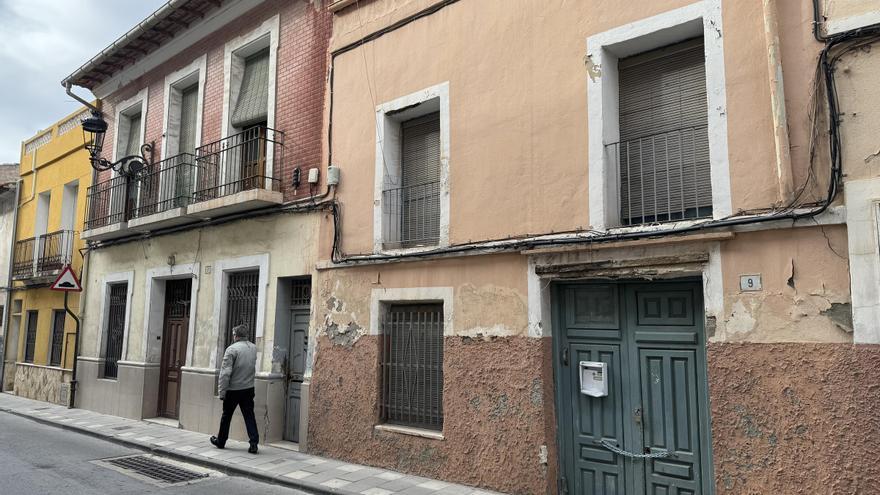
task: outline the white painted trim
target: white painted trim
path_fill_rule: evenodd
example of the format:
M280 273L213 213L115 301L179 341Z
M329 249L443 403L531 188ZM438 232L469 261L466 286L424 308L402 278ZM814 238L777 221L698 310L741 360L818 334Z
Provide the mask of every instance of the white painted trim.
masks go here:
M267 301L267 291L269 280L269 253L218 260L213 264L214 276L214 305L212 313L214 336L210 357L210 368L216 368L220 360L222 352L222 340L225 334L224 329L225 324L228 278L229 273L253 269L259 269L257 316L254 340L263 336ZM262 351L258 349L258 363L261 362Z
M101 360L105 360L105 342L108 329L109 319L109 301L110 285L114 283L123 282L127 282L126 312L125 310L121 360L126 360L128 353L128 342L130 326L131 312L134 284L134 271L126 271L106 274L103 278L102 282L101 315L99 334L96 344L96 354Z
M269 48L269 57L267 127L275 129L275 116L277 65L277 51L279 42L280 22L280 17L277 13L250 32L237 37L227 42L224 48L224 79L222 113L221 139L225 138L236 132L230 123L232 108L238 93L233 94L232 88L240 85L245 57L267 47ZM266 153L266 176L270 178L274 177L274 146L268 146ZM225 183L225 170L220 170L221 183Z
M824 31L826 36L829 36L860 28L869 26L880 23L880 10L875 10L861 14L845 17L828 19L824 24Z
M533 256L528 256L527 287L528 336L532 338L552 337L551 300L549 286L549 281L544 281L536 273L537 257Z
M169 155L170 142L169 137L169 120L172 104L171 99L172 91L179 91L190 85L194 75L197 76L198 91L197 102L196 129L195 147L197 148L201 145L203 108L204 99L207 55L203 54L184 67L167 75L164 80L164 97L162 139L162 160L179 153L179 148L173 154ZM177 129L178 137L177 146L179 147L179 138L180 128Z
M417 287L415 288L375 288L371 290L370 313L370 322L369 335L379 335L381 331L380 321L384 312L383 305L388 303L403 302L442 302L443 306L444 326L444 336L454 336L454 289L450 287Z
M439 247L449 246L450 194L450 119L449 82L447 81L376 106L376 135L374 183L374 204L373 227L374 253L393 253L397 254L432 250L439 246L429 246L422 248L387 250L383 249L383 191L392 168L396 169L395 173L399 175L400 162L399 149L399 124L401 120L408 119L439 110L440 114L440 185L440 234ZM417 108L410 112L393 113L400 110L431 101L436 99L436 104L421 110Z
M721 245L719 241L709 244L709 261L704 265L702 276L704 309L706 318L712 317L716 317L716 322L720 322L724 320L724 298L723 279Z
M163 334L164 316L164 287L160 291L156 286L156 299L153 298L155 280L167 280L192 278L187 347L185 366L191 365L194 345L195 330L197 319L200 263L192 263L170 266L163 266L150 269L146 271L144 310L144 319L142 344L144 362L155 363L156 358L161 359L161 345L157 356L150 355L150 337Z
M204 19L196 22L188 29L176 34L175 37L132 65L127 67L93 89L92 93L99 99L105 99L114 92L124 87L133 81L149 73L183 51L241 16L259 4L261 0L226 0L221 7L208 13Z
M880 205L880 178L847 181L844 186L847 217L848 255L849 259L853 326L853 342L857 344L880 344L880 282L880 231L878 209Z
M123 157L119 155L120 132L121 116L136 113L131 111L135 108L139 106L141 118L139 145L140 147L144 144L147 113L147 106L149 94L149 87L144 87L135 95L115 105L114 109L115 113L114 130L115 128L113 148L113 162Z
M373 428L378 431L394 433L414 436L436 440L445 440L443 433L438 431L392 424L377 424Z
M602 72L587 81L588 98L589 156L589 219L592 229L605 230L618 225L618 200L616 191L617 171L613 169L613 162L606 157L605 145L619 141L617 60L620 58L646 51L702 34L705 48L708 115L708 126L714 218L722 218L732 214L727 133L726 91L722 27L721 0L705 0L616 28L587 38L587 54L589 61Z

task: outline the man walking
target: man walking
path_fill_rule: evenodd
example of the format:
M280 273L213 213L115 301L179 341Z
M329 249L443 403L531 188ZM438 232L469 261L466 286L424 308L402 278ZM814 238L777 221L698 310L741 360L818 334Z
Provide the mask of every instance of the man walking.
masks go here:
M256 346L248 340L248 333L244 325L240 325L233 328L232 332L233 342L226 350L223 357L218 386L218 396L223 402L223 408L218 435L210 437L210 442L218 448L223 449L228 438L230 423L236 407L240 407L250 442L249 453L256 454L258 450L259 436L254 413L254 384L256 360Z

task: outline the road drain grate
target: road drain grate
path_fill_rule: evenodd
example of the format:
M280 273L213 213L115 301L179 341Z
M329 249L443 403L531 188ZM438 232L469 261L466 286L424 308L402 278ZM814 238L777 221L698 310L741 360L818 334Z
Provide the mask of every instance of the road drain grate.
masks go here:
M173 484L187 482L202 479L209 476L205 473L199 473L158 461L151 457L145 456L134 456L112 459L107 459L104 461L110 464L163 483Z

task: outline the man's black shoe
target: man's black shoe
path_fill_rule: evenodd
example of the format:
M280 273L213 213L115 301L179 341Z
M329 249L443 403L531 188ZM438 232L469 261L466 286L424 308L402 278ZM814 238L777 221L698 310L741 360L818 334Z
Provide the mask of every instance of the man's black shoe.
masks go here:
M258 448L257 444L250 444L250 446L248 450L248 453L255 454L257 454L258 450Z
M225 446L220 444L216 436L211 436L209 440L210 440L210 443L219 449L224 449Z

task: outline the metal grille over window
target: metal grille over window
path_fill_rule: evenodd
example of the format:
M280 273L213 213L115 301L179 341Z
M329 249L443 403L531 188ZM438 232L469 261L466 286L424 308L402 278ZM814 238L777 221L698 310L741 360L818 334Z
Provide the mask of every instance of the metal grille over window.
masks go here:
M225 340L225 347L232 343L231 333L234 326L245 325L251 342L255 339L254 331L256 326L259 280L259 270L229 273L227 303L227 320Z
M36 339L38 311L27 311L27 318L26 337L25 346L25 351L24 362L33 363L34 357Z
M442 431L443 421L443 314L442 305L395 305L390 308L383 323L381 362L382 384L381 416L388 423Z
M118 283L109 285L109 309L106 336L106 346L104 368L104 377L109 378L116 378L118 374L118 367L117 363L121 357L124 329L128 287L126 283Z
M51 342L50 365L55 366L61 366L61 362L66 314L65 310L54 310L53 315L52 338Z
M240 88L231 119L231 124L235 127L242 127L266 120L268 112L269 55L270 50L266 49L247 58L244 63L244 68Z
M309 307L311 302L311 279L296 279L292 281L291 300L291 306L298 307Z
M438 244L440 233L440 124L439 111L431 114L404 122L401 129L402 137L400 187L387 188L383 193L383 202L385 213L385 243L387 247L396 248L434 245Z
M704 50L701 38L619 60L620 141L606 146L606 154L617 165L621 224L626 225L672 221L693 218L712 217L712 203L708 134Z
M166 294L167 299L166 306L167 318L188 318L190 313L189 309L191 302L191 280L185 279L173 284L166 284L166 287L171 289Z

